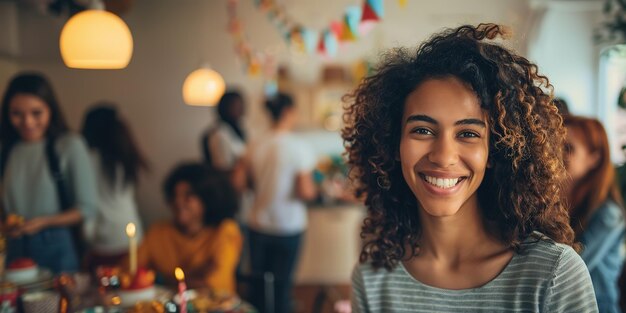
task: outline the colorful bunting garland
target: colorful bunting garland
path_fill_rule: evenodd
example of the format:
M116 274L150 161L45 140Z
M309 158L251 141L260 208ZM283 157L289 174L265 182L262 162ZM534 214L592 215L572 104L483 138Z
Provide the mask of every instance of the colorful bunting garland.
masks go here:
M341 20L332 22L325 28L320 31L309 28L294 20L286 13L285 9L274 0L254 0L257 8L266 13L267 17L281 34L289 45L297 51L310 54L318 53L324 56L332 58L338 54L341 43L353 42L370 32L374 27L384 17L384 0L363 0L362 6L351 6L347 7ZM228 0L228 30L234 40L236 52L246 69L247 73L253 76L262 76L271 80L275 78L277 69L275 57L270 54L254 50L244 32L242 23L237 14L237 7L240 0ZM401 7L406 6L406 0L398 0Z
M268 19L274 24L278 31L282 33L287 43L294 46L299 52L312 54L316 52L329 57L334 57L338 52L339 43L355 41L362 36L366 35L384 15L384 0L364 0L363 6L350 6L346 8L342 20L331 22L329 26L320 31L313 30L296 21L289 17L284 8L274 0L255 0L256 6L267 14Z
M255 50L250 43L244 31L242 22L238 17L237 12L238 0L228 0L227 6L228 12L228 31L232 36L234 41L235 51L245 68L247 73L251 76L262 76L270 80L275 79L277 68L275 57L271 54Z

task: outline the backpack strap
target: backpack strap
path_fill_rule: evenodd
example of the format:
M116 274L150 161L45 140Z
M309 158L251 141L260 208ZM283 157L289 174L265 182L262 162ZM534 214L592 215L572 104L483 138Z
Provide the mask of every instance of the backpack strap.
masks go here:
M60 168L60 161L55 149L56 138L52 137L49 137L46 142L45 151L49 169L55 183L61 211L66 211L74 207L74 203L70 199L67 189L67 181ZM79 257L79 258L85 254L86 248L86 244L82 232L82 222L80 223L69 227L72 237L73 244Z
M6 146L3 146L0 152L0 178L3 178L10 154L15 143L11 142L6 144Z
M54 181L55 181L56 189L57 193L60 203L61 210L64 211L71 208L72 206L69 196L67 192L66 181L60 167L60 163L59 158L55 150L55 146L56 138L51 137L47 139L45 149L46 156L49 168Z

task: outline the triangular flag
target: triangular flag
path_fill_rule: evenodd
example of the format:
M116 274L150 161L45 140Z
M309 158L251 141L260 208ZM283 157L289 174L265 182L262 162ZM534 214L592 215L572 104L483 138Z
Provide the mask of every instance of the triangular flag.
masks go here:
M326 32L324 36L324 45L326 50L326 54L330 57L335 57L338 51L338 41L336 36L331 32Z
M384 4L383 0L366 0L366 1L379 18L383 18L384 16Z
M336 38L340 38L342 37L343 29L343 24L337 21L333 21L330 26L330 30L335 34Z
M379 19L378 15L374 11L371 6L368 2L364 2L363 7L361 21L358 28L359 34L362 36L368 34L375 26Z
M320 36L317 48L318 53L325 54L326 52L325 46L325 42L324 37L325 39L325 33L330 32L328 31L324 31Z
M342 35L338 38L342 41L355 41L357 38L355 34L355 33L350 26L348 21L348 17L346 16L344 20L344 22L342 26Z
M401 8L405 8L407 4L407 0L398 0L399 5Z
M295 26L291 28L291 29L288 33L291 40L291 42L302 43L302 39L301 35L302 27L299 26Z
M346 10L343 21L341 31L341 35L337 37L340 41L356 41L358 34L358 28L360 23L361 17L361 8L357 6L349 6Z
M302 28L301 32L301 36L303 43L304 50L308 53L311 54L315 51L319 37L318 37L316 32L312 30L306 28Z
M248 75L253 76L257 76L260 74L261 70L261 66L259 61L255 59L252 59L249 64L248 67Z
M368 2L365 2L363 6L361 21L361 22L372 21L379 21L379 17L376 12L375 13L371 6Z
M362 10L360 6L349 6L346 10L345 19L344 17L344 22L349 28L355 38L358 36L358 27L360 23L362 15ZM345 33L344 36L346 36Z

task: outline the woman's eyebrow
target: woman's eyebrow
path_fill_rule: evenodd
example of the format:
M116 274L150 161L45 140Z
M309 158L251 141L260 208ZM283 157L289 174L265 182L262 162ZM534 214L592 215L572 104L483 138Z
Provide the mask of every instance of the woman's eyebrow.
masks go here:
M437 125L439 124L438 121L431 117L426 115L418 114L416 115L412 115L408 117L406 121L407 123L421 121ZM469 118L467 119L463 119L458 121L454 124L455 126L462 125L477 125L486 128L486 123L480 119L476 118Z
M471 118L467 119L463 119L456 122L455 121L455 126L462 125L476 125L486 128L486 123L483 121L479 119L474 118Z
M408 117L406 121L407 123L412 122L421 121L437 125L438 123L436 120L429 116L425 115L412 115Z

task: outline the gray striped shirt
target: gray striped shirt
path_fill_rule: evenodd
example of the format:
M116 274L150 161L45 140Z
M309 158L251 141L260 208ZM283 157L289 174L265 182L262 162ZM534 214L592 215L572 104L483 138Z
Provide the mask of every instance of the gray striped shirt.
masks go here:
M370 264L358 264L352 273L352 313L369 312L554 312L598 312L593 288L587 268L577 253L569 246L555 243L547 238L534 243L527 242L523 253L514 255L510 262L498 276L483 286L476 288L457 290L442 289L423 284L411 276L401 263L390 272L384 269L374 270Z

